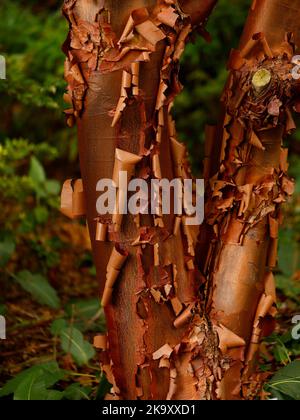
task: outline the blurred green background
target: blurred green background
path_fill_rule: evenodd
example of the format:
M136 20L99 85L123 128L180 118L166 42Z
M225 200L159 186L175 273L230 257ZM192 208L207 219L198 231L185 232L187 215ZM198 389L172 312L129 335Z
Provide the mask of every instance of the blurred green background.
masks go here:
M64 56L60 49L69 29L60 11L61 1L53 0L1 1L0 54L5 56L7 64L7 80L0 80L1 109L0 130L0 285L2 292L0 298L0 315L6 315L8 340L0 342L1 350L0 387L7 383L0 391L0 398L28 399L26 383L30 380L36 385L29 399L43 399L47 395L49 399L102 399L108 385L98 368L94 350L89 343L95 331L101 331L105 328L101 309L97 299L97 282L84 226L64 219L58 212L59 195L63 180L78 175L76 131L66 127L62 111L65 107L62 100L65 84L63 77ZM226 78L226 62L231 48L236 47L250 4L249 0L221 0L207 25L213 41L209 44L199 37L187 47L182 63L181 76L185 89L176 101L175 115L180 136L189 146L195 172L201 174L205 123L216 123L219 100ZM299 366L295 361L300 355L300 344L291 338L291 317L299 312L300 273L299 260L299 239L300 189L298 184L295 199L287 206L285 224L281 234L280 257L277 279L279 290L279 306L281 310L277 330L264 344L260 365L263 380L267 379L281 367L287 365L294 375L300 377ZM300 130L288 142L290 148L291 174L300 180ZM270 382L266 388L279 398L300 399L299 393L293 389L276 389ZM257 398L255 391L249 398Z

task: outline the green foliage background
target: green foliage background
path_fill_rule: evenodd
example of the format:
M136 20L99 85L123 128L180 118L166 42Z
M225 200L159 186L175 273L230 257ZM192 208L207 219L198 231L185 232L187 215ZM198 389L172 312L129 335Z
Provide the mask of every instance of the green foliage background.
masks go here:
M71 354L73 360L78 367L78 375L93 375L79 369L83 366L93 362L94 352L85 338L90 330L103 328L103 319L93 326L84 322L101 311L93 294L79 304L77 313L84 314L75 321L71 311L62 309L64 297L57 291L49 273L60 264L60 249L65 246L56 236L41 240L48 228L59 219L58 200L62 180L78 174L76 132L66 127L62 111L64 107L62 96L64 91L63 68L64 56L60 49L67 33L67 25L60 12L61 1L53 0L15 0L1 2L0 53L5 56L7 64L7 80L0 80L1 117L0 122L0 198L1 202L0 225L0 275L3 282L13 282L24 289L37 303L51 308L54 322L48 332L54 340L60 340L62 354ZM226 78L226 62L231 48L236 48L251 0L221 0L207 26L213 41L209 44L199 37L187 48L182 62L181 79L186 88L176 101L175 114L180 137L188 143L196 173L201 173L204 125L217 121L219 100ZM298 184L296 197L288 208L286 223L283 229L278 282L283 310L287 304L290 309L286 316L285 337L280 330L270 338L269 344L273 350L272 367L268 361L261 368L272 370L275 364L287 364L300 355L299 345L290 339L290 312L296 313L299 303L299 272L299 198L300 190ZM56 359L24 372L0 391L0 396L14 395L14 399L43 399L47 394L50 399L62 399L101 398L107 385L97 372L91 386L85 386L75 380L71 373L57 365L58 356L52 355ZM289 142L291 153L291 174L300 178L300 130ZM34 381L33 396L26 395L26 384L28 380ZM90 276L94 276L90 255L85 255L83 264L88 264ZM8 309L3 295L0 299L0 315ZM0 371L0 387L7 379L7 372ZM72 344L75 339L82 351L79 355ZM276 396L287 397L287 390L281 394L278 390ZM60 386L62 379L69 386Z

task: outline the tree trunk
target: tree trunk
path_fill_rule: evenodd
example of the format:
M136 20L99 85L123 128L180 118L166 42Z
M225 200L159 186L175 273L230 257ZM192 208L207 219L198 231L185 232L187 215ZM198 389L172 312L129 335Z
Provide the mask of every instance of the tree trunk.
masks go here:
M252 371L262 334L271 333L274 322L276 296L273 270L277 263L278 228L282 220L281 205L293 193L293 182L287 177L287 149L283 148L283 140L295 127L291 112L298 99L298 82L292 78L292 57L300 51L293 44L299 45L300 35L297 21L300 15L300 1L261 0L253 2L238 50L232 51L228 66L230 73L222 99L224 116L221 125L207 129L207 150L220 151L217 159L207 156L205 168L208 179L206 206L206 224L203 228L198 251L201 260L199 264L207 280L206 311L214 324L223 326L236 335L226 353L233 360L222 381L221 389L222 399L240 398L241 381L247 381ZM207 251L207 242L211 244ZM236 346L240 340L240 349Z
M100 350L101 365L113 387L108 398L137 399L183 399L240 398L242 378L247 378L265 324L274 314L275 292L271 269L275 264L280 205L291 192L292 184L286 175L286 151L281 148L282 138L292 127L290 108L294 99L293 81L286 78L292 67L293 43L285 35L287 29L299 35L296 28L297 14L289 6L300 7L300 1L284 2L269 0L266 12L266 1L254 2L247 22L239 51L233 52L230 61L231 74L223 96L224 120L217 129L208 128L205 174L207 184L206 223L201 228L198 245L199 230L186 224L186 216L167 215L99 215L96 209L98 180L107 178L117 180L117 174L122 170L149 183L154 179L191 178L186 149L178 140L170 112L174 98L181 88L178 78L179 59L192 31L197 30L205 35L204 25L216 2L212 0L65 0L63 11L70 23L69 36L65 44L68 91L64 98L73 106L66 112L69 125L76 121L78 129L80 161L87 218L108 330L107 336L96 337L95 344ZM124 188L117 184L118 197L123 197ZM216 159L208 152L217 150L219 154ZM256 74L261 67L268 71ZM281 7L287 10L282 18Z

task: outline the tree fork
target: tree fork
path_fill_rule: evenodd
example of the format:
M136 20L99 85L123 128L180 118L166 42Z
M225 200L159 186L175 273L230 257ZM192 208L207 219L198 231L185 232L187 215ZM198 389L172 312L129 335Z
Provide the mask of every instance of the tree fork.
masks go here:
M178 142L174 125L169 113L174 98L180 90L178 79L178 62L190 34L194 28L205 34L204 25L216 1L173 0L65 0L64 13L70 23L70 32L64 47L67 56L66 73L68 92L64 98L73 106L66 111L68 124L77 123L80 161L88 224L109 334L96 337L95 344L100 352L101 365L113 387L107 398L138 399L184 399L239 398L242 381L247 380L262 331L274 312L275 295L271 269L274 265L280 205L292 191L292 184L286 175L286 151L281 148L282 136L293 128L290 110L296 98L293 80L284 77L291 71L291 57L294 53L291 38L284 35L287 30L298 36L296 24L298 15L291 8L300 6L300 1L284 2L272 0L254 2L247 22L239 51L233 52L229 64L231 72L223 98L225 118L218 128L208 130L207 150L220 150L219 158L215 159L207 153L205 168L207 191L206 225L202 227L197 248L197 231L186 226L184 217L166 216L99 216L96 211L97 183L102 178L114 178L120 169L146 180L191 176L184 146ZM275 21L279 23L275 36L270 30ZM272 75L269 83L264 82L267 72ZM201 273L195 263L195 249ZM280 16L282 7L286 12L285 17ZM257 74L263 67L265 76Z

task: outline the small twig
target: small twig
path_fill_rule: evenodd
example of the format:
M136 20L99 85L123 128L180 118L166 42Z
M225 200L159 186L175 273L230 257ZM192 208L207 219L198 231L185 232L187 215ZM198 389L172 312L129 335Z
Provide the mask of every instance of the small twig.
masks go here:
M87 377L95 379L97 379L97 376L95 375L86 374L73 372L71 371L65 371L66 374L70 376L83 377Z
M39 326L49 322L52 320L52 317L48 317L50 316L43 318L39 319L36 321L23 321L18 324L8 328L7 330L8 334L9 332L13 332L25 327L25 328L29 328Z
M37 320L39 319L37 315L31 313L21 308L14 304L11 304L9 305L14 311L27 316L33 319L37 319Z
M87 325L90 325L94 323L100 318L103 316L103 308L100 308L97 312L92 318L88 320Z
M1 356L4 357L8 357L16 355L22 353L24 353L24 348L13 351L7 352L1 352ZM44 344L35 345L36 349L44 349L49 347L50 345L51 347L51 343L42 343Z

